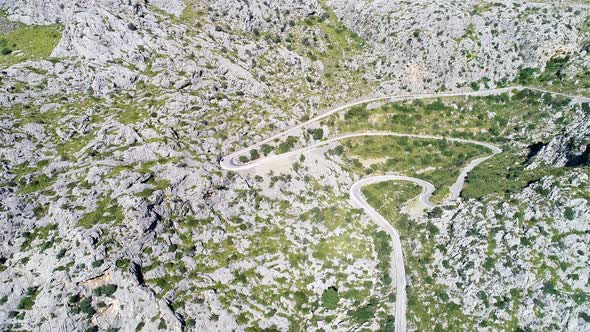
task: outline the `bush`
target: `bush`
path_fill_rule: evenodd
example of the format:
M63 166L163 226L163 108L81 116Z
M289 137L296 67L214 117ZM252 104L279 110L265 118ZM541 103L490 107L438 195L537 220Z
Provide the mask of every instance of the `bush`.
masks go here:
M367 110L365 105L358 105L352 107L346 112L344 116L345 120L367 120L369 116L369 114Z
M428 212L428 217L431 218L438 218L442 217L443 211L444 210L440 207L438 206Z
M381 331L394 331L395 327L395 318L393 315L389 315L385 321L383 322L382 323L381 327Z
M261 146L261 150L264 156L267 156L271 151L272 153L273 147L267 144L264 144Z
M117 291L118 287L118 286L113 284L110 284L106 285L100 286L94 289L93 294L96 296L106 296L110 297Z
M71 304L75 304L80 301L80 296L79 294L75 294L75 295L70 296L69 300L67 301Z
M280 154L285 153L289 151L294 147L296 142L298 141L297 137L292 136L288 136L286 140L280 144L279 145L277 151Z
M38 293L38 288L36 287L29 287L27 291L27 295L20 300L17 306L17 309L22 310L31 310L34 305L36 297Z
M141 331L145 325L145 322L142 321L136 326L135 331L137 332Z
M562 80L565 76L562 71L562 70L569 60L569 57L559 57L550 59L546 64L543 73L539 77L539 81L544 82L548 82L556 80Z
M566 207L564 214L564 217L568 220L573 220L575 216L574 210L570 207Z
M78 312L85 314L89 318L93 316L96 312L96 311L93 307L90 299L89 298L85 298L81 301L80 302L78 308L77 306Z
M31 310L35 302L35 300L34 298L29 296L24 296L20 301L17 306L17 309L22 310Z
M259 152L255 149L251 149L253 150L250 150L250 160L255 160L259 158L260 156Z
M344 152L344 147L341 145L338 146L332 150L330 150L330 153L336 155L342 155Z
M557 295L559 294L559 291L555 288L555 284L553 281L549 281L544 283L542 288L544 293L546 294Z
M324 220L324 215L322 211L319 207L315 207L311 209L309 213L310 221L317 223L322 223Z
M319 140L323 138L324 134L324 133L322 128L318 128L316 129L308 129L307 132L312 135L313 139L315 140Z
M576 290L573 296L573 298L576 304L580 305L584 304L587 300L588 296L587 295L583 290L579 289L577 290Z
M60 259L64 257L66 252L68 251L64 248L62 248L58 253L56 257L58 259Z
M425 106L425 109L431 111L441 111L446 109L446 107L444 103L442 101L438 100L434 102Z
M339 299L338 291L335 287L331 287L327 289L322 293L321 301L323 306L329 309L336 309Z
M375 299L371 299L370 303L362 307L357 309L351 313L352 318L361 323L366 322L372 318L373 318L375 313L377 301Z
M121 269L125 270L129 268L130 260L126 258L123 258L116 261L116 266Z
M529 83L534 80L535 77L538 72L538 69L534 68L527 67L521 69L518 74L516 81L521 84L525 84Z

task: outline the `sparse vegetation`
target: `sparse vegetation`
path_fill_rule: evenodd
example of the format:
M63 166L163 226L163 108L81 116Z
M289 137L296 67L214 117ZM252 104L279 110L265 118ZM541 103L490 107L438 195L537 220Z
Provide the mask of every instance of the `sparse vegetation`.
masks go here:
M87 213L78 220L78 225L85 228L90 228L96 225L117 223L122 221L124 217L120 208L115 202L112 202L110 198L103 198L98 202L95 210Z

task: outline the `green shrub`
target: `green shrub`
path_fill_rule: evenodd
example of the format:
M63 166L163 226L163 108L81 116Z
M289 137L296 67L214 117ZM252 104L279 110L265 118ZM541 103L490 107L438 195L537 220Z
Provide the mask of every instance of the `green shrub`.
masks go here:
M129 268L130 260L126 258L123 258L116 261L116 266L119 268L123 270L127 270Z
M425 109L431 111L441 111L446 109L446 106L442 101L438 100L425 106Z
M526 67L521 69L520 70L517 76L516 81L521 84L527 84L533 81L536 75L539 71L537 68Z
M489 257L487 257L484 262L483 265L483 266L486 271L490 271L494 268L495 264L495 260L493 258Z
M352 107L346 112L344 116L345 120L357 120L355 121L363 120L367 120L369 116L369 113L366 108L366 105L362 104L364 105L357 105Z
M262 144L261 149L262 152L264 156L266 156L271 152L273 151L273 147L267 144Z
M323 129L321 128L317 128L315 129L308 129L307 132L312 135L313 139L316 140L320 140L323 138L324 134Z
M96 311L93 307L91 301L91 299L87 298L85 298L81 301L80 301L78 306L77 307L79 313L83 313L84 314L89 318L93 316L96 312Z
M17 309L22 310L31 310L35 302L35 299L29 296L25 296L27 297L22 298L18 304L17 307Z
M336 309L339 299L339 295L337 289L333 287L331 287L327 289L322 293L321 301L323 306L329 309Z
M38 288L36 287L29 287L27 291L27 295L20 300L17 306L17 309L22 310L31 310L35 303L35 300L38 293Z
M370 303L355 310L350 313L353 319L361 323L362 323L366 322L374 317L376 309L378 302L376 299L372 298L370 301Z
M80 301L80 296L79 294L75 294L71 296L70 295L68 302L71 304L75 304Z
M394 331L395 327L395 318L393 315L389 315L385 321L381 323L381 331Z
M546 294L557 295L559 294L559 292L555 287L555 282L553 281L549 281L544 283L542 288L544 293Z
M573 296L573 299L576 304L581 305L585 303L586 303L588 297L586 293L583 290L579 289L577 290L576 290Z
M550 59L546 64L543 73L540 74L539 79L540 82L549 82L563 79L564 75L561 71L566 64L569 60L569 57L559 57Z
M105 296L110 297L117 291L118 287L117 285L112 284L108 284L106 285L100 286L94 289L93 294L96 296Z
M286 140L280 144L279 145L277 149L277 153L281 154L290 151L294 147L298 140L297 137L292 136L288 136Z
M568 220L573 220L575 216L574 210L570 207L566 207L564 214L564 217Z
M443 210L441 207L437 206L435 208L428 212L428 217L431 218L438 218L442 217L443 211Z
M35 217L39 219L46 215L47 211L47 208L42 206L36 206L33 210Z
M142 321L136 326L135 331L137 332L141 331L145 325L145 322Z
M250 150L250 160L255 160L259 158L260 156L259 152L255 149L251 149L253 150Z

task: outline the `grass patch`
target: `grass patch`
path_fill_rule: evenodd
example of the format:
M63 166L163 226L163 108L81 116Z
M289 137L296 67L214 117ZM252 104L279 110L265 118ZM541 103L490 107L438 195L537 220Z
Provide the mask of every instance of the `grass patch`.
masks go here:
M40 191L48 187L52 184L55 179L43 174L36 176L34 176L27 181L25 181L23 177L19 182L20 192L25 194L28 193L32 193Z
M0 66L4 67L8 67L17 63L29 60L44 59L49 57L52 51L61 39L62 25L30 26L17 22L18 28L5 34L0 37Z
M361 137L344 141L345 152L343 156L352 171L361 174L381 174L391 172L397 172L409 176L423 179L432 183L436 188L432 201L441 201L449 192L449 187L454 183L462 168L472 160L491 153L488 149L476 145L450 142L445 140L413 139L385 136Z
M114 202L109 198L103 198L97 202L97 206L95 210L84 215L78 221L78 226L86 228L90 228L95 225L102 224L115 224L123 221L124 217L121 209L116 202Z

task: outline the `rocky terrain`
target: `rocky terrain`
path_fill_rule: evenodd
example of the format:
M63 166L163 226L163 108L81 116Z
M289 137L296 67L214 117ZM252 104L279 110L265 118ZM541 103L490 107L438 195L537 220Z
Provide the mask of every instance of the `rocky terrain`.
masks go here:
M579 53L581 46L587 43L586 32L578 28L586 21L584 4L554 2L555 6L537 2L437 1L415 1L411 2L374 1L369 4L352 1L328 1L343 22L383 54L376 66L378 75L388 79L382 84L389 89L411 91L440 91L460 89L466 87L493 87L513 80L521 67L542 67L549 59Z
M307 153L279 167L244 173L222 171L220 158L317 115L326 107L372 95L477 90L513 84L532 85L585 96L590 92L588 69L589 12L583 3L546 2L505 2L300 0L296 1L104 0L82 1L0 0L0 293L0 329L45 331L160 330L228 331L235 330L393 330L395 297L389 267L390 240L347 200L349 188L360 176L347 165L348 159L333 150ZM519 121L513 132L496 136L521 163L507 157L471 174L461 202L412 216L416 231L401 238L410 272L408 329L495 330L588 330L590 323L587 264L589 235L588 104L568 102L560 106L542 107L559 98L546 94L530 101L532 115L547 114L538 126ZM509 191L492 185L496 174L528 184ZM425 279L437 284L437 293L416 292ZM428 259L419 261L430 274L422 274L414 261L429 247ZM500 104L480 121L505 110ZM412 311L417 305L437 315ZM393 225L406 215L396 213Z

